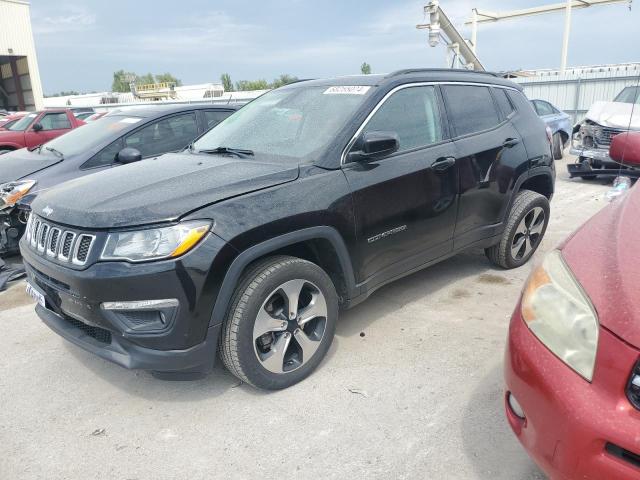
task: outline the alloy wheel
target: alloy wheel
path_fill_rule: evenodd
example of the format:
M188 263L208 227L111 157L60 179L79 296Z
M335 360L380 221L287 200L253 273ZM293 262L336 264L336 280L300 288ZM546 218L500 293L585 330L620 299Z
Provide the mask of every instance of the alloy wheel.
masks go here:
M535 207L524 216L519 224L514 236L511 247L511 254L514 260L520 260L530 255L533 250L537 247L542 237L542 234L545 223L545 213L542 207Z
M304 279L294 279L284 283L274 290L262 304L255 319L253 331L253 343L256 356L264 368L271 372L281 374L296 370L308 362L319 347L326 331L326 324L328 311L325 297L316 285Z

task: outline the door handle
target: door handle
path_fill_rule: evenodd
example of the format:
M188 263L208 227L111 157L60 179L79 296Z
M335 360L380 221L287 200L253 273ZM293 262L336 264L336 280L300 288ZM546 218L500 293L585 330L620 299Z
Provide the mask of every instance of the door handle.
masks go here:
M450 157L441 157L436 160L432 165L432 169L437 172L443 172L447 170L451 167L456 164L456 158L448 156Z
M503 147L506 148L510 148L516 145L520 142L520 140L516 138L507 138L503 143Z

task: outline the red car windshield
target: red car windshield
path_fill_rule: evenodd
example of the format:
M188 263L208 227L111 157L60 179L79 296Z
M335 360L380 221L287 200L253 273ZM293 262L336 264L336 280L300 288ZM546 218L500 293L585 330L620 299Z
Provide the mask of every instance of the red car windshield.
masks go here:
M36 117L37 117L38 113L30 113L18 121L8 128L8 130L13 131L25 131Z

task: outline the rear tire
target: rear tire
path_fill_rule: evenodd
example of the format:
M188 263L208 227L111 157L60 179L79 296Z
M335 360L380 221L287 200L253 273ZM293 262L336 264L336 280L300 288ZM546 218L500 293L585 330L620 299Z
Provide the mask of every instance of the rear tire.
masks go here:
M562 135L558 132L552 136L553 154L554 160L559 160L563 158L563 142Z
M309 376L325 356L333 340L338 312L338 297L331 279L319 266L299 258L287 256L275 256L257 262L243 275L235 291L220 337L219 353L227 369L242 381L258 388L272 390L287 388Z
M549 221L550 208L548 199L542 195L528 190L524 190L517 193L513 204L501 239L499 243L485 250L486 255L492 263L505 269L510 269L520 267L528 261L541 243Z

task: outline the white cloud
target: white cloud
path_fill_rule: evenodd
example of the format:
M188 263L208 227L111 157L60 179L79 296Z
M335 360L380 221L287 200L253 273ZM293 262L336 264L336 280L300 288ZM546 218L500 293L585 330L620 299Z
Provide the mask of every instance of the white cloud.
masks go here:
M95 25L96 21L96 14L80 11L71 11L67 13L34 18L34 32L37 34L55 34L67 32L73 32L87 30Z

